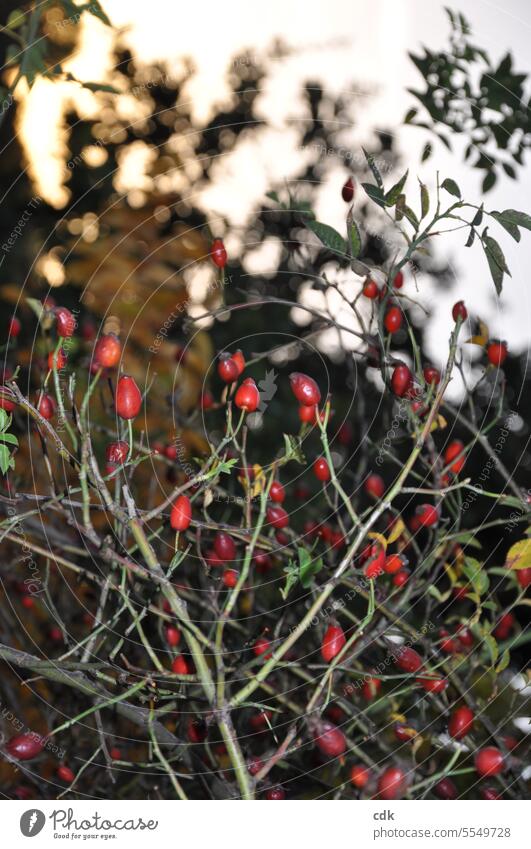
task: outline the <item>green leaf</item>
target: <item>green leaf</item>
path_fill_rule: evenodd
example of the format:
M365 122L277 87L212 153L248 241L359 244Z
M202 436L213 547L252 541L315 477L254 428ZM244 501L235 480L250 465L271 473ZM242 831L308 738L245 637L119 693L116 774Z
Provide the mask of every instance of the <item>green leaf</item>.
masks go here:
M465 244L465 247L470 247L472 246L474 241L475 241L476 231L471 227L469 235Z
M524 229L531 230L531 216L525 213L512 209L508 209L501 212L494 211L490 214L512 235L510 227L523 227Z
M449 193L457 198L461 199L461 193L460 189L458 185L454 180L450 178L446 178L441 184L441 188L446 190Z
M429 142L425 144L421 157L421 162L425 162L431 155L433 151L433 148L430 142Z
M385 201L387 206L394 206L402 192L408 176L408 172L407 170L400 179L385 195Z
M499 673L505 670L508 666L510 662L510 653L508 649L505 649L503 652L499 662L496 668L496 673Z
M481 563L474 558L469 557L465 557L463 568L463 571L477 595L483 595L489 590L489 578Z
M279 203L279 197L276 191L271 191L266 193L266 197L272 200L277 203Z
M455 542L477 549L481 549L482 547L481 543L477 540L473 534L468 532L464 532L452 538L456 541Z
M482 191L485 193L489 191L493 187L496 182L497 176L496 178L496 173L491 169L486 175L482 183Z
M20 9L14 9L9 15L7 19L7 27L13 30L17 29L24 24L25 18L25 12Z
M368 164L371 171L376 181L377 185L380 189L383 189L383 180L380 172L378 168L375 163L373 155L368 153L364 148L362 148Z
M305 458L301 448L300 438L287 434L283 434L285 449L285 462L294 461L304 465L305 462Z
M361 250L362 243L359 229L356 223L353 220L350 227L350 237L351 253L353 258L359 257Z
M401 208L401 212L413 226L417 231L420 223L416 215L412 209L408 206L404 204Z
M482 241L489 267L498 295L501 293L504 273L506 273L510 276L510 272L507 266L503 252L497 241L493 238L487 235L487 228L485 228L482 237Z
M483 640L488 650L490 656L491 664L493 665L495 664L499 654L498 645L495 638L491 634L486 634L483 636Z
M421 218L424 218L428 214L430 202L428 189L426 185L419 181L420 186L421 208Z
M312 231L328 249L342 256L346 256L346 246L345 241L341 235L332 227L324 223L311 220L305 221L306 227Z
M386 203L385 198L382 189L377 186L374 186L374 184L362 183L362 186L371 200L381 207L385 209Z
M323 562L321 557L312 558L311 554L305 548L299 547L297 548L299 563L299 578L303 588L308 588L312 583L314 578L323 567Z
M11 422L11 418L3 408L0 408L0 432L5 431L9 426Z
M404 124L409 124L417 114L417 109L413 107L407 113L404 119Z
M7 446L3 444L0 444L0 471L5 475L10 468L13 469L14 467L14 460Z
M284 601L293 587L298 583L299 575L299 569L297 565L290 561L289 565L283 570L286 575L285 586L279 590Z
M512 237L516 242L520 242L521 236L520 231L517 225L509 221L504 220L502 214L495 212L491 213L491 215Z
M18 447L18 438L14 434L6 433L0 433L0 442L7 443Z

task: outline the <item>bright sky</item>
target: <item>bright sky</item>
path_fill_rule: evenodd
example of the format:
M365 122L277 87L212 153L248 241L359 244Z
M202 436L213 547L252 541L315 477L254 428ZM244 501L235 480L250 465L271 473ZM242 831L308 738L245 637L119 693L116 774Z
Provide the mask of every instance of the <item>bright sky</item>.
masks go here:
M212 102L224 96L223 78L231 57L241 49L262 50L278 35L289 45L300 48L299 54L280 63L261 99L261 107L273 126L266 145L258 150L244 150L238 162L227 163L220 185L207 199L215 211L229 213L235 221L241 220L269 176L282 177L290 167L283 119L297 114L297 92L302 81L312 76L338 92L354 80L364 88L377 90L358 111L360 135L368 134L376 127L396 128L413 101L405 89L419 81L406 53L424 43L435 49L445 45L449 30L441 1L433 0L271 0L265 5L234 0L202 3L200 7L160 0L103 0L103 5L115 26L127 28L126 38L141 61L167 60L172 68L185 55L192 56L200 72L190 91L198 115L206 115ZM462 234L446 239L447 258L453 259L460 283L452 292L443 294L428 288L422 292L435 310L432 340L434 361L449 329L449 310L458 293L485 318L493 334L509 339L513 351L527 348L530 336L529 268L531 264L531 233L525 233L519 247L508 237L500 237L514 278L508 282L500 305L492 296L493 289L481 250L464 250ZM518 70L530 70L531 5L525 0L506 0L503 5L485 0L460 0L455 5L470 19L476 40L495 58L511 47ZM417 129L401 128L398 132L398 148L406 165L433 187L436 169L457 179L466 198L481 201L478 177L441 149L421 168L418 157L426 140ZM54 194L60 167L56 151L46 154L46 145L55 145L54 123L60 119L60 98L40 95L36 85L28 116L34 158L39 157L44 190ZM71 64L77 78L101 79L107 69L109 40L104 28L92 18L88 23L80 55ZM487 197L491 209L517 208L530 212L528 166L517 183L506 178ZM340 227L343 209L338 206L335 192L323 191L318 217ZM38 121L39 133L31 132Z

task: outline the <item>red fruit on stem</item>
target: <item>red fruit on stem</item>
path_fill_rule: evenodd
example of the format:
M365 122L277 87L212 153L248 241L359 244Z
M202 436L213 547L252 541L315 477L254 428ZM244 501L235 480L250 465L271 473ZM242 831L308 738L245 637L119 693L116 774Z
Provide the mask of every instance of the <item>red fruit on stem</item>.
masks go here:
M52 418L55 412L56 405L54 399L48 394L44 393L38 400L37 409L39 413L44 419L49 420Z
M247 378L238 389L235 395L234 402L238 408L248 413L255 412L260 403L260 395L257 386L252 378Z
M448 687L448 683L445 679L439 678L417 678L416 681L426 692L435 693L437 694L442 692Z
M259 757L255 756L251 756L247 762L247 768L250 775L254 777L261 770L264 765L264 763Z
M375 698L381 688L382 684L381 680L376 678L371 677L363 681L364 682L361 689L362 694L366 701L370 701Z
M386 800L392 800L402 797L405 787L405 776L402 770L397 767L388 767L382 774L378 781L378 792L379 798Z
M459 648L457 641L451 638L448 631L445 629L440 629L439 634L441 638L440 643L440 648L444 653L451 654L458 652Z
M267 790L265 796L266 800L286 800L286 794L284 790L280 787L272 787Z
M76 326L76 320L72 313L66 307L56 307L54 311L55 314L57 331L58 335L62 337L70 337L74 334Z
M12 737L6 745L6 751L14 758L18 760L30 760L38 756L44 748L44 739L40 736L32 732L28 732Z
M402 646L395 650L394 659L397 666L404 671L411 673L417 672L423 665L423 661L419 654L415 650L408 646Z
M416 517L420 527L428 528L436 525L439 520L439 510L435 506L428 504L423 504L416 508Z
M21 322L16 316L12 316L9 322L8 329L8 338L16 338L19 336L21 329Z
M440 799L447 800L454 800L458 798L458 793L457 788L453 781L447 777L442 779L434 785L433 791Z
M472 632L466 627L462 625L457 629L456 634L459 641L463 647L468 648L472 647L474 644L474 638Z
M139 414L142 404L142 397L139 389L134 379L128 375L124 375L119 378L116 390L115 403L116 414L121 418L127 420L133 419Z
M174 674L183 675L190 674L189 666L185 658L181 655L177 655L173 660L171 669Z
M106 460L110 463L117 465L121 465L126 461L129 450L129 446L127 442L123 441L116 441L107 445L106 450Z
M220 355L217 369L219 377L223 381L228 384L235 382L239 375L239 370L238 365L234 360L229 353L224 353Z
M504 640L508 638L512 631L515 623L515 616L510 612L503 614L499 620L497 625L493 631L494 636L499 640Z
M214 549L220 559L226 562L231 561L236 557L237 550L236 545L232 537L224 531L218 531L214 538Z
M375 579L383 573L383 569L386 557L385 550L381 544L377 542L370 544L367 559L364 566L364 574L369 579Z
M454 711L451 716L448 725L448 731L451 737L459 740L466 736L471 731L475 719L475 715L471 709L466 706L461 706Z
M228 569L223 572L222 579L224 586L230 589L234 588L238 581L238 572L232 569Z
M317 424L318 408L315 406L300 406L298 412L300 423Z
M66 783L70 784L75 780L75 775L71 768L64 765L60 765L57 770L57 777L62 781Z
M354 195L354 185L352 177L349 177L342 187L342 199L347 203L351 203L353 199Z
M118 338L114 333L102 335L95 344L93 359L97 366L103 368L113 368L119 363L121 355L121 344Z
M272 501L280 504L284 502L286 495L284 487L279 481L273 481L270 488L269 492L269 496Z
M450 470L455 474L459 474L465 464L466 458L463 452L464 448L464 444L459 440L453 440L447 447L444 454L445 465L450 466Z
M0 408L5 410L6 412L10 413L14 410L16 405L12 399L11 401L12 396L9 389L3 386L0 386Z
M523 589L527 589L531 583L531 566L526 568L517 570L516 573L516 577L518 582Z
M204 390L201 395L200 401L200 405L202 410L208 410L212 408L214 404L214 399L211 392L208 390Z
M370 770L366 767L360 764L352 766L350 773L350 781L355 787L359 789L363 789L368 783L370 779L371 775Z
M330 663L340 652L346 643L346 638L342 628L338 626L330 625L324 635L321 647L321 655L326 663Z
M167 644L171 647L174 648L180 644L181 638L181 631L176 627L171 625L166 627L165 635Z
M475 767L478 774L483 777L491 777L500 774L504 769L504 757L501 751L495 747L490 746L478 751L475 757Z
M402 327L403 318L402 311L397 306L392 306L387 312L385 316L384 323L385 329L392 334L398 331Z
M491 364L499 368L504 362L508 353L507 342L494 341L489 343L486 350L488 359Z
M423 370L423 375L426 382L429 385L433 384L435 386L439 384L441 376L439 370L433 366L426 365Z
M242 374L245 368L245 360L242 352L239 348L235 353L232 354L232 360L236 365L238 369L238 378Z
M367 494L379 500L383 495L385 491L385 483L382 477L377 474L370 474L364 482L364 489Z
M485 787L480 789L480 792L483 798L484 799L490 801L498 800L502 798L501 794L495 788L491 787Z
M264 660L268 660L271 656L271 644L269 640L264 637L258 637L253 646L253 652L256 657L264 656Z
M380 291L378 286L376 282L371 278L367 278L363 287L363 295L369 299L373 300L379 297Z
M321 482L326 482L330 480L331 476L329 467L326 459L321 457L321 458L316 459L313 465L313 471L316 478Z
M210 256L212 261L218 268L222 269L226 266L227 260L227 253L222 239L215 239L212 243L210 249Z
M464 321L468 318L468 313L464 301L461 300L455 303L452 309L452 318L456 323L459 317Z
M303 406L307 406L312 407L320 403L321 398L321 394L318 386L314 379L303 373L294 372L290 376L291 389L297 400Z
M54 362L57 370L61 370L65 367L67 360L67 355L62 347L56 352L51 350L48 355L48 369L53 370L54 366Z
M116 747L112 747L109 752L110 756L112 760L121 760L122 756L121 750L120 749Z
M320 723L314 735L314 741L321 753L328 757L333 758L340 757L346 750L346 739L342 731L332 723L325 720Z
M413 386L413 376L409 368L403 364L398 364L394 369L391 378L391 386L392 390L397 397L403 397L410 392Z
M409 570L404 569L395 574L392 582L395 587L399 588L405 585L409 579L410 575Z
M189 498L185 495L180 495L173 504L170 515L170 524L172 529L177 532L182 532L187 530L190 525L192 516L192 506Z
M398 271L394 278L393 283L393 288L398 289L402 288L404 280L404 276L402 271Z
M407 562L405 558L401 555L397 554L392 554L386 557L383 567L384 572L391 574L395 574L403 570Z
M289 522L289 516L285 509L279 506L276 506L267 508L266 515L267 522L276 529L282 529L288 526Z

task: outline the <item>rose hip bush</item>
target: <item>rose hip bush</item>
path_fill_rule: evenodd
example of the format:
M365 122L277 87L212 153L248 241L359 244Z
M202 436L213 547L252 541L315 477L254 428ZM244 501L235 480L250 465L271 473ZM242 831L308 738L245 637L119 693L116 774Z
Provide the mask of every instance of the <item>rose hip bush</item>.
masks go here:
M337 199L345 208L345 236L288 197L281 204L298 218L302 266L324 296L340 293L353 320L340 322L332 310L249 291L235 302L225 278L232 259L219 236L200 263L209 265L227 299L210 317L229 311L234 343L219 349L204 377L199 418L204 450L193 457L175 435L175 420L153 433L149 425L153 374L127 374L127 344L115 320L88 334L83 318L50 297L11 322L1 390L2 545L25 556L3 572L5 621L12 623L12 640L0 644L0 655L10 670L7 695L18 708L5 711L3 750L11 793L22 798L55 797L58 793L165 798L518 798L526 795L524 740L514 720L525 715L524 694L515 687L531 571L528 494L500 462L490 435L510 413L505 397L508 344L476 329L461 296L448 316L448 342L441 370L425 360L413 315L423 308L417 262L449 224L462 226L499 292L508 269L492 230L500 225L514 234L531 228L531 218L512 209L499 213L465 201L451 178L413 198L406 175L388 187L372 157L367 158L370 183L348 178ZM356 197L366 195L401 247L380 265L365 258L366 226L356 220ZM350 393L334 393L336 365L312 346L316 336L331 329L351 370ZM462 373L470 343L481 349L483 371L458 404L447 401L448 385ZM268 308L295 307L312 321L280 343L268 326ZM490 521L501 530L518 524L520 537L491 560L480 536ZM46 356L29 365L16 357L20 330L40 336ZM478 485L469 471L473 454L502 476L501 488ZM238 335L258 305L264 320L262 337ZM487 423L477 401L485 386L495 401ZM185 346L174 369L176 387L188 353ZM264 381L264 362L273 368L275 378ZM506 517L489 520L493 503ZM345 274L355 296L344 294ZM464 509L470 495L476 512Z

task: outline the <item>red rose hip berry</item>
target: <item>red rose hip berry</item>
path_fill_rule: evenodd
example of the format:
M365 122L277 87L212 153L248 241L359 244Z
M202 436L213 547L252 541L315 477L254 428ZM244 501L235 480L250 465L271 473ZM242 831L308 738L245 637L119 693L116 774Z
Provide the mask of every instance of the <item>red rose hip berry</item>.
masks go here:
M493 341L488 344L486 351L488 360L493 366L500 367L504 362L508 353L507 342Z
M487 747L478 751L475 757L475 764L476 770L481 777L491 777L500 774L504 769L504 758L502 752L495 747Z
M94 363L99 368L113 368L118 365L121 355L121 342L115 334L111 333L100 337L97 342L94 349Z
M236 392L234 401L237 407L247 413L251 413L256 411L260 403L260 395L257 386L252 378L247 378L242 384Z
M448 730L451 737L455 739L461 739L469 733L473 726L475 715L471 709L466 706L458 707L452 714L448 726Z
M36 734L31 732L21 734L11 738L6 745L6 751L14 758L18 760L30 760L38 756L42 751L44 747L44 742L43 738Z
M468 317L468 313L464 301L461 300L455 303L452 309L452 318L456 323L459 317L464 322Z
M351 203L354 197L354 185L352 177L349 177L345 183L342 188L342 199L347 203Z
M215 266L222 269L226 266L227 260L227 253L222 239L215 239L212 243L210 249L210 257Z
M186 495L180 495L173 504L170 515L170 524L172 529L177 532L182 532L188 529L190 525L192 516L192 508L190 500Z
M142 405L142 397L139 389L133 377L126 374L119 378L116 390L115 405L116 412L119 417L123 419L128 420L135 418L140 412Z
M398 364L393 370L391 378L391 386L392 390L397 397L403 397L411 391L413 384L413 376L409 368L403 364Z
M321 398L321 394L317 383L309 376L302 373L294 372L290 376L291 389L297 400L303 406L307 406L312 407L320 403Z
M346 638L342 628L338 626L330 625L324 635L321 647L321 654L325 662L330 663L340 652L346 643Z
M57 331L58 335L62 337L70 337L74 334L76 326L76 320L72 313L66 307L57 307L54 311L55 314Z
M316 460L313 465L313 472L316 478L321 482L325 482L329 481L331 476L329 467L326 459L321 457Z

